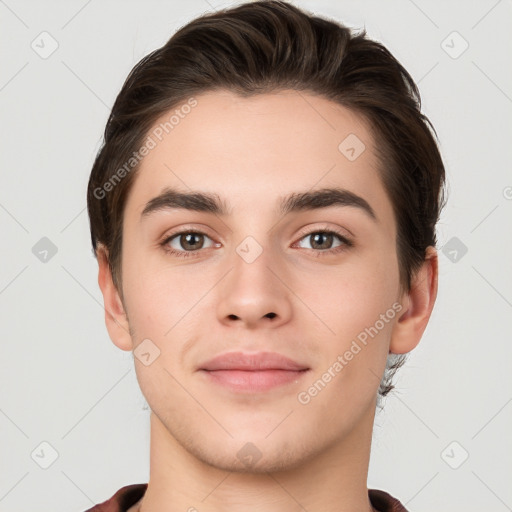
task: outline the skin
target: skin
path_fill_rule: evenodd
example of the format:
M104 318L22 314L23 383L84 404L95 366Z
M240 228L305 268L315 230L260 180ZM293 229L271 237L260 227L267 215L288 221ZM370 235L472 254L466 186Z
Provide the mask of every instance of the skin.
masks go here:
M111 279L105 250L98 251L100 287L104 296L106 325L113 343L122 350L133 350L146 338L160 349L160 356L148 367L134 356L137 379L151 410L150 480L145 496L130 511L283 512L302 510L329 512L372 511L366 484L377 392L389 352L406 354L418 344L431 314L437 292L437 252L429 247L422 267L415 276L410 291L400 290L396 245L396 225L391 204L381 180L369 127L360 116L320 96L291 90L244 99L224 90L197 95L198 105L144 158L130 193L124 215L122 263L123 302ZM309 366L309 376L263 393L241 394L208 382L198 366L219 353L234 351L276 351ZM375 211L377 222L359 208L338 206L280 216L276 210L281 195L333 186L342 187L364 198ZM232 209L227 217L176 209L159 211L140 220L146 203L170 186L185 192L196 191L218 193ZM362 331L376 322L396 302L402 309L306 406L298 402L297 395L318 380ZM159 243L178 230L207 233L194 257L184 258L167 253ZM353 246L328 255L309 234L335 228L353 241ZM349 161L337 147L352 132L367 148L355 161ZM264 252L249 264L235 250L247 236L253 236ZM262 456L254 465L245 466L236 454L250 441ZM175 250L186 251L178 235L171 244ZM343 244L334 236L330 249Z

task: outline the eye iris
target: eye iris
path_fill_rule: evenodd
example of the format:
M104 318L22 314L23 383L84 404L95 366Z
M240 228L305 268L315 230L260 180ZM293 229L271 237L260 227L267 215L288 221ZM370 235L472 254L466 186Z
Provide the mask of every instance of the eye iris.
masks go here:
M180 242L181 246L185 249L191 250L196 249L199 247L202 247L203 243L203 235L196 233L188 233L180 236ZM194 244L193 240L198 237L199 237L201 241L200 245L196 243Z
M320 245L322 247L317 247L315 248L325 249L329 249L332 244L333 235L332 234L324 233L320 232L313 235L312 236L313 243L311 244L314 249L316 244ZM325 246L326 244L325 240L327 240L327 246Z

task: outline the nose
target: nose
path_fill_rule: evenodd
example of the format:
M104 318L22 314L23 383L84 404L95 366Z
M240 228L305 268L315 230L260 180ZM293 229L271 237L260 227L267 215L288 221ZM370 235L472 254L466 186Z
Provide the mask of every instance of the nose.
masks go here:
M217 312L219 321L227 325L238 323L248 328L253 329L259 327L277 327L286 323L290 320L292 313L291 294L290 287L286 285L287 278L283 275L285 271L279 270L279 266L268 250L264 250L254 261L247 260L235 253L231 261L231 270L221 282L218 292Z

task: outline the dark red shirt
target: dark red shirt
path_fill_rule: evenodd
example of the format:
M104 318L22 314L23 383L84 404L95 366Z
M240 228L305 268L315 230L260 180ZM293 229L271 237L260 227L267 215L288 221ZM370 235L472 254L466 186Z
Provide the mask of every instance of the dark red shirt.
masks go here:
M87 510L84 512L125 512L142 498L146 490L148 484L131 484L123 487L116 492L110 499ZM407 512L403 505L396 499L384 491L373 489L369 489L369 498L372 505L378 512Z

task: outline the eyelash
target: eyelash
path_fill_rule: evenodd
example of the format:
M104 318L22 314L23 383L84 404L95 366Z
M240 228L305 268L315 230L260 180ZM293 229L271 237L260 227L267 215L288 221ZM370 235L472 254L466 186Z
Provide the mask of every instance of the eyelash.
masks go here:
M323 230L315 230L302 233L296 243L309 236L320 233L324 234L333 235L339 239L343 244L332 249L319 250L307 249L314 252L316 257L320 257L324 255L330 255L337 254L353 246L353 242L340 233L334 230L325 229ZM189 234L194 234L203 235L209 238L207 234L198 230L186 230L174 233L164 239L160 244L165 252L173 256L186 258L199 256L200 250L192 251L178 251L169 247L169 242L180 235Z

